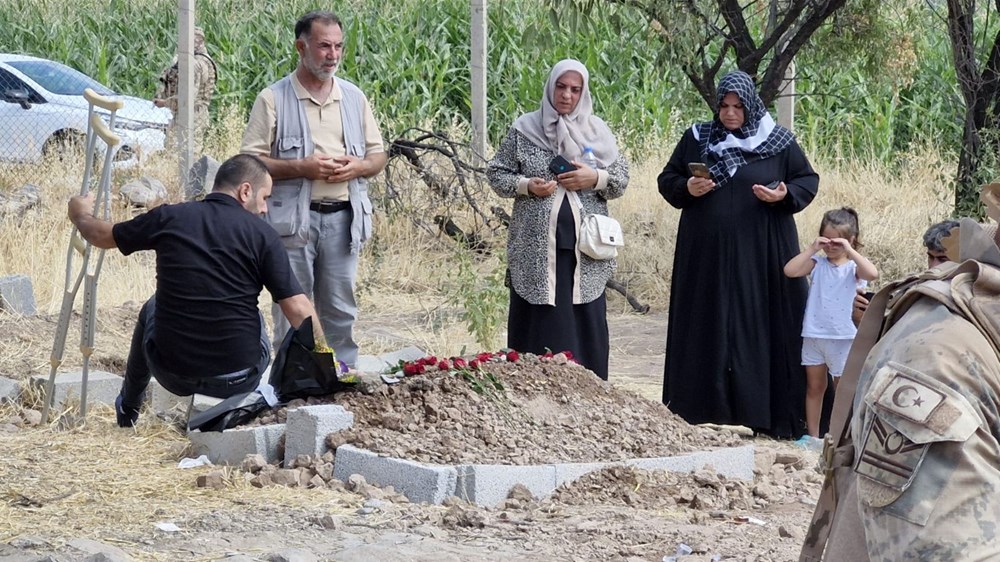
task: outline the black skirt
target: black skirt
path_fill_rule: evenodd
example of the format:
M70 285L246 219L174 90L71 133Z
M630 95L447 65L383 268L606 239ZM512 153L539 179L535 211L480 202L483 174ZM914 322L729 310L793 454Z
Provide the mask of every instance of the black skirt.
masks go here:
M573 277L576 266L575 243L575 232L571 229L557 228L555 306L531 304L520 296L511 287L507 346L516 350L540 355L548 351L558 353L567 350L571 351L576 361L593 372L603 380L608 380L609 336L606 313L606 299L604 293L590 303L573 305ZM569 207L564 204L560 211L559 223L561 227ZM568 218L572 225L572 214Z

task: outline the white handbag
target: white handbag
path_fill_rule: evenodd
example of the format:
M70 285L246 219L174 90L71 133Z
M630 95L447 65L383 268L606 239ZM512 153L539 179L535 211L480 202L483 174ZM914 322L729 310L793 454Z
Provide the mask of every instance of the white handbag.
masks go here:
M617 257L618 248L624 245L624 240L621 226L617 220L601 214L591 214L583 217L578 237L578 248L580 252L596 260L607 260Z

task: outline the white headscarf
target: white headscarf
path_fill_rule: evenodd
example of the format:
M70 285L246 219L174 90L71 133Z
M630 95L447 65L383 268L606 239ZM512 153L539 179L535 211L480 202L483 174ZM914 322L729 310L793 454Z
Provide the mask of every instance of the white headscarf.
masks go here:
M619 153L615 137L605 122L593 114L592 100L589 90L589 74L585 66L577 60L566 59L557 63L550 72L540 110L522 115L514 123L514 128L522 133L533 143L570 159L579 159L587 145L591 147L599 164L603 167L607 167L618 158ZM570 114L560 115L553 103L556 81L568 71L575 71L583 77L583 85L581 95L576 106Z

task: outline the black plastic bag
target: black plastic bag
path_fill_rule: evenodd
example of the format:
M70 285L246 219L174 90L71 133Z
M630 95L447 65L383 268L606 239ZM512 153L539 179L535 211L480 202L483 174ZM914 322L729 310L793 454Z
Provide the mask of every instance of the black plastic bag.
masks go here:
M205 411L192 416L188 422L188 432L197 429L203 432L216 431L220 432L248 422L256 418L259 413L269 408L264 396L255 390L250 392L232 396Z
M327 396L353 387L352 384L340 381L338 375L339 369L332 353L316 351L311 318L306 318L298 328L290 328L283 339L272 365L268 382L273 387L279 402L285 403L294 399L312 396Z

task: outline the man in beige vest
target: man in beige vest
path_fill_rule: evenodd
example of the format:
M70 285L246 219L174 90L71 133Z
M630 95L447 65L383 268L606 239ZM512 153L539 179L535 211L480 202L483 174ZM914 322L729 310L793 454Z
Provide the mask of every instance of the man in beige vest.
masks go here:
M340 19L330 12L318 11L307 13L295 25L295 45L300 60L294 72L261 92L254 103L240 151L262 157L275 181L267 219L283 238L292 266L303 289L314 301L328 343L341 361L355 367L359 350L353 336L353 325L357 317L357 306L354 294L358 253L372 231L372 206L368 194L368 179L382 171L387 161L378 127L366 96L354 84L335 76L342 57L344 38ZM279 342L288 325L275 309L275 335Z

